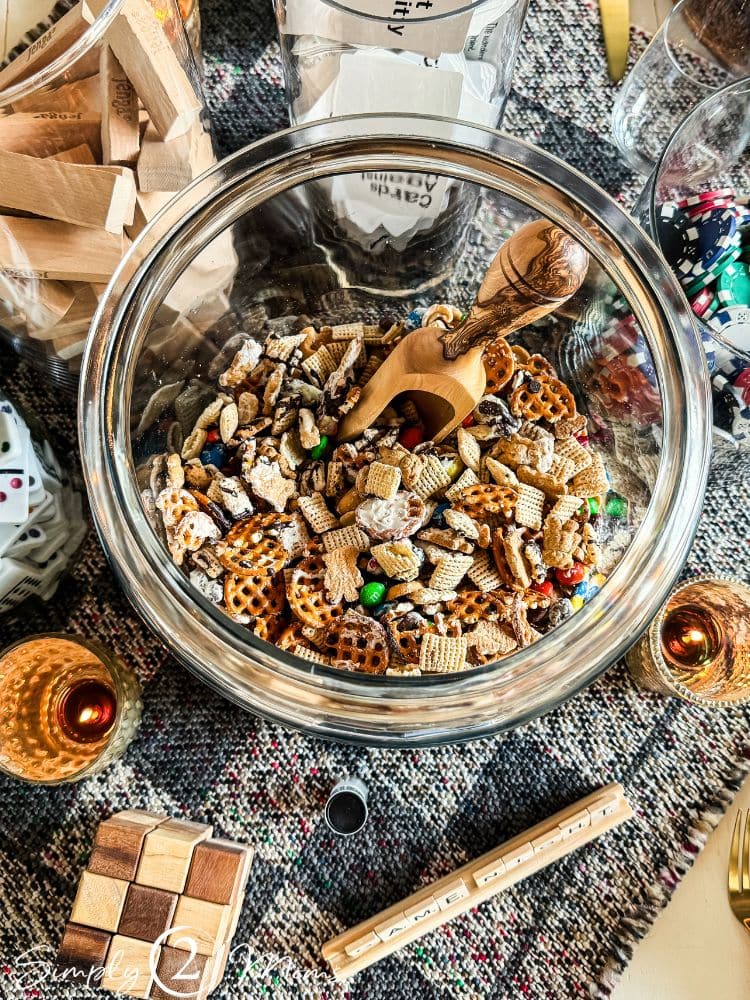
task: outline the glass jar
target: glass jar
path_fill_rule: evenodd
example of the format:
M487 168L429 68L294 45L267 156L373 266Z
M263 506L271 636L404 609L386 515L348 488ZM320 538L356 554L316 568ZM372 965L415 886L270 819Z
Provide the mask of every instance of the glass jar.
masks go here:
M329 738L388 745L431 744L482 736L514 726L552 708L590 682L630 646L667 596L687 555L701 508L709 457L709 388L701 348L677 283L650 242L608 195L551 155L494 131L447 120L373 116L360 119L332 119L272 136L223 161L155 222L126 260L102 305L84 363L79 419L91 504L101 539L126 592L144 618L181 661L213 687L259 715ZM541 640L496 663L455 674L387 677L348 673L302 659L262 640L222 613L174 564L143 505L161 475L153 459L167 450L176 450L216 390L216 381L245 339L295 331L299 324L358 320L373 324L443 300L468 309L488 262L506 237L528 220L543 217L562 227L588 250L592 259L584 287L553 318L519 332L517 341L546 351L593 424L614 485L632 498L622 548L604 585L581 610ZM372 248L347 213L348 205L327 199L325 182L376 172L433 176L468 192L469 215L449 205L398 249L387 238ZM164 312L196 256L220 249L229 236L239 261L232 291L211 316L191 309L166 330ZM615 335L636 331L641 339L633 354L616 344ZM633 312L626 329L619 330L621 315ZM203 332L192 337L185 322Z
M4 206L0 224L0 334L64 388L75 388L88 329L102 292L132 240L168 200L215 160L200 79L175 0L94 0L73 6L26 48L15 47L12 60L0 71L0 178ZM24 0L10 0L11 23L20 28L24 18L38 20L38 11L29 11Z
M378 112L402 112L449 117L498 128L510 90L514 65L529 0L439 0L427 3L308 0L274 0L291 124L344 115Z

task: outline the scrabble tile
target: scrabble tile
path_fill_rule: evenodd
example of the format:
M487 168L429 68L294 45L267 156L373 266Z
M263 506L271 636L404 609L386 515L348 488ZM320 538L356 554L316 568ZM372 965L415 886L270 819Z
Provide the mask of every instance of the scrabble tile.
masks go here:
M198 844L194 850L191 867L185 888L185 895L219 904L228 904L237 899L247 867L252 859L252 849L226 840L214 839Z
M195 846L202 841L208 839L212 833L212 827L201 824L169 820L146 834L136 877L137 883L181 894L184 890Z
M97 831L92 852L88 865L88 870L97 874L132 881L135 877L144 840L150 829L154 829L155 823L150 827L144 823L125 820L118 815L101 823Z
M156 977L151 988L150 996L151 1000L170 1000L175 996L185 995L195 998L206 995L210 986L212 963L208 957L168 946L162 949L159 960Z
M145 998L149 997L153 981L152 966L157 969L161 950L150 943L123 936L117 935L112 938L107 957L106 971L100 985L104 989L127 996Z
M187 896L180 896L173 920L173 927L186 929L177 931L170 936L167 943L171 946L186 948L185 939L192 941L198 953L206 956L214 955L226 941L234 913L233 907L221 905L191 898Z
M70 923L65 928L61 944L57 956L56 963L61 970L71 969L81 976L88 976L93 969L104 968L107 954L111 939L111 935L102 931Z
M81 878L71 914L71 922L85 926L113 932L118 928L128 886L128 881L111 878L86 871Z
M118 930L121 935L153 942L172 926L172 920L179 897L175 893L136 884L131 884L128 890L123 911Z

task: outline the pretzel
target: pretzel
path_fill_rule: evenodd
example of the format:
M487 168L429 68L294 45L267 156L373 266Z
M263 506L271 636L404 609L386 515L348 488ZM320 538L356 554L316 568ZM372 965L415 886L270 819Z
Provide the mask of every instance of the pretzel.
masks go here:
M289 523L291 519L288 515L269 514L256 514L238 523L230 529L217 553L220 563L228 570L238 576L250 576L261 573L273 576L285 565L288 559L288 553L281 541L267 533L269 528L281 526Z
M485 520L488 515L500 515L509 516L515 506L518 494L513 487L480 483L462 490L458 501L453 503L454 509L461 511L476 519Z
M201 511L191 511L183 516L173 530L173 537L177 544L187 551L193 552L201 548L206 541L215 541L221 537L221 532L211 517Z
M383 674L388 667L390 658L388 640L385 628L376 620L352 611L348 611L330 622L326 627L323 639L323 646L330 652L333 666L343 669L370 674Z
M457 595L447 606L446 611L465 625L476 624L479 620L500 621L509 621L511 613L512 595L506 591L495 590L490 593L485 593L479 590L467 590Z
M199 510L199 506L194 496L186 490L175 487L167 487L158 494L155 503L156 508L161 512L163 523L166 528L175 527L187 513Z
M536 377L540 375L544 375L555 378L557 374L554 368L547 358L540 354L532 354L518 367Z
M401 481L401 468L375 461L368 467L365 488L365 492L385 500L392 500L397 494Z
M384 500L373 496L366 499L356 507L356 524L371 537L383 541L399 541L412 535L421 525L425 511L425 502L414 493L400 490L391 500Z
M558 379L549 376L539 375L521 384L510 396L510 409L513 414L532 420L545 419L552 424L563 418L572 417L576 411L575 400L569 388Z
M460 671L465 668L468 650L466 637L451 637L428 633L421 640L419 665L421 672L442 673Z
M486 393L495 393L503 389L510 381L515 371L516 363L511 349L504 337L498 337L486 347L483 357L483 361L486 378Z
M285 596L284 578L282 572L274 575L259 573L251 576L228 574L224 582L224 600L227 610L234 616L248 615L255 620L251 624L252 631L260 638L270 642L275 640L283 626L282 613L285 607Z
M290 609L301 622L314 628L322 628L342 614L344 609L340 603L334 604L328 601L325 592L325 564L322 556L314 555L304 559L288 573L286 583L286 594Z
M286 625L276 640L276 644L279 648L293 651L296 645L307 646L307 638L303 631L305 627L299 619L293 618L288 625Z

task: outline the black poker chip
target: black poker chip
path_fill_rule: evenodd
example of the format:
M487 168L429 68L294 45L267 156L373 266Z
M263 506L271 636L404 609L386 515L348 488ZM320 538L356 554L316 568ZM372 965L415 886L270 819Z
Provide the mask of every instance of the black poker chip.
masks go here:
M675 268L680 268L681 264L692 256L692 248L697 240L698 233L693 221L673 203L665 202L659 208L656 219L656 225L660 247L667 261Z

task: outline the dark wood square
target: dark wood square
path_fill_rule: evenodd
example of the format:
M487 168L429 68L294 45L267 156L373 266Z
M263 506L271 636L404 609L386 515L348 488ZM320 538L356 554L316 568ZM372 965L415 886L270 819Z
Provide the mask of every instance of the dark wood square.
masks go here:
M192 955L187 951L170 947L163 947L157 968L157 979L151 987L150 998L154 1000L172 1000L176 994L196 997L207 988L211 967L208 957L198 954ZM173 978L178 975L191 977L198 972L197 978Z
M95 838L94 845L87 869L96 874L129 881L134 881L144 839L149 831L149 826L119 820L116 816L100 824Z
M229 904L235 900L240 890L240 885L247 861L248 849L228 841L215 839L198 844L194 851L185 891L187 896L219 904Z
M154 941L170 927L178 899L178 894L137 884L131 884L128 890L123 911L118 930L118 934L147 941Z
M108 949L111 939L111 935L103 931L69 922L65 928L62 941L56 959L56 963L61 970L72 968L79 977L84 978L95 968L104 968Z

